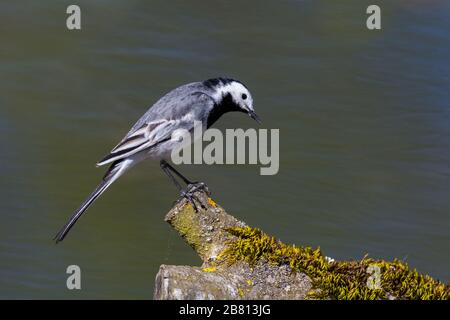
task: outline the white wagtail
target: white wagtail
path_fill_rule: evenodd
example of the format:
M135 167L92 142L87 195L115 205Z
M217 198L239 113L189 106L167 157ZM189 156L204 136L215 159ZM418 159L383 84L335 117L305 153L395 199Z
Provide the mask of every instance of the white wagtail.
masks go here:
M180 146L180 140L175 133L179 128L192 132L194 128L194 122L201 122L204 130L208 128L225 113L233 111L244 112L259 123L260 121L254 110L252 97L248 89L242 82L227 78L216 78L183 85L171 91L158 100L136 123L122 140L108 155L98 162L97 166L111 164L102 181L77 210L55 237L56 242L62 241L75 223L88 208L110 185L135 164L145 159L159 160L161 168L171 179L180 191L182 197L188 199L196 210L194 191L205 188L205 184L200 182L192 182L183 176L168 163L172 150ZM184 191L181 185L175 178L173 174L180 178L188 185Z

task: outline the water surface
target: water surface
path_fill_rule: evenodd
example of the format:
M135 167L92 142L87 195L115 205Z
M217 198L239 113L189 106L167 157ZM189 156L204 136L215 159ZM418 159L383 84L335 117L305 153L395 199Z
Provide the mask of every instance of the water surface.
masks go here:
M156 163L143 163L121 178L84 216L62 244L55 246L51 238L102 177L103 171L93 165L115 145L144 111L164 93L183 83L219 76L232 76L245 82L253 93L256 109L264 121L263 128L280 128L280 174L261 177L257 166L184 166L179 168L190 177L208 182L216 200L237 217L287 242L321 247L326 255L341 259L361 258L364 254L387 259L397 257L443 281L449 282L450 132L449 118L450 52L450 4L443 1L377 1L382 8L382 31L371 32L365 28L367 1L248 1L244 3L191 1L77 1L82 10L82 30L73 32L65 28L67 1L23 1L0 4L0 177L0 298L152 298L155 275L160 264L200 265L199 257L162 221L177 194ZM82 268L82 291L67 291L65 268L72 263ZM256 124L241 114L228 114L217 123L217 128L252 127Z

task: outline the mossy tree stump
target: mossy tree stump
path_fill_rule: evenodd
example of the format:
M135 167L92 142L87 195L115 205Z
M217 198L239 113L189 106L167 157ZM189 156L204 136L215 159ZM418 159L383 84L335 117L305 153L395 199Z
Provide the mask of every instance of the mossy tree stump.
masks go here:
M183 199L170 210L165 219L185 240L197 253L204 262L201 267L162 265L156 277L154 299L450 299L450 288L428 276L419 274L416 270L410 270L407 265L399 261L388 262L365 257L359 261L335 261L324 256L319 249L284 244L273 237L268 236L258 229L249 227L229 214L204 193L199 191L196 195L207 207L195 212L191 204ZM371 286L369 268L380 270L378 282Z

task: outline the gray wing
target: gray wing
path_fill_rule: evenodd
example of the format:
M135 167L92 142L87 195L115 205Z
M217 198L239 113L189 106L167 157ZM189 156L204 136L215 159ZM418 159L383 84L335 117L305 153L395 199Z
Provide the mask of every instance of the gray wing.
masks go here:
M180 118L191 111L192 107L195 103L202 103L201 99L205 104L205 108L208 108L210 102L208 97L212 100L208 95L211 91L200 82L195 82L193 83L189 83L174 89L163 96L151 107L148 110L133 126L125 137L124 139L147 123L163 119L171 120L170 119Z
M173 132L178 129L184 129L190 131L194 129L194 121L206 121L207 115L214 105L214 101L208 94L198 91L193 92L185 89L180 92L184 86L172 91L162 98L143 115L124 138L110 153L97 163L98 167L122 159L129 157L138 153L152 148L161 143L171 140Z

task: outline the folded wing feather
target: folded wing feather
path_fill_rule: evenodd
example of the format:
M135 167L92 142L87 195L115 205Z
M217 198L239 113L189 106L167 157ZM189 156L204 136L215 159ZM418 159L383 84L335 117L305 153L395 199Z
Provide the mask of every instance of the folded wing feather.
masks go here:
M148 123L145 124L140 128L127 136L115 147L114 147L110 153L97 163L97 166L101 166L129 156L149 147L162 141L155 139L155 133L168 124L169 120L160 120L160 121Z

